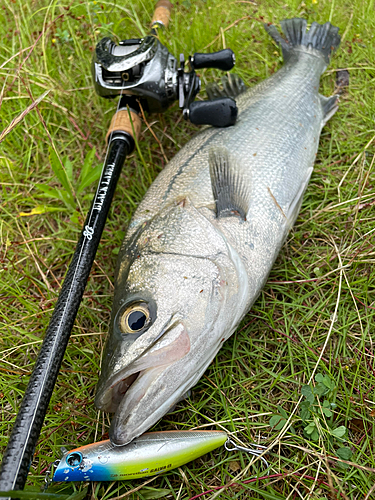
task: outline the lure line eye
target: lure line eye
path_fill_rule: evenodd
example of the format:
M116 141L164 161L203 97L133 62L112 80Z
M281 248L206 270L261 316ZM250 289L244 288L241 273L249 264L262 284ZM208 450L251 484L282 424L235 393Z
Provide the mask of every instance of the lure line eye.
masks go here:
M82 454L78 452L74 452L70 454L69 454L66 459L67 464L71 467L76 467L80 465L83 459Z
M148 324L150 319L150 313L147 304L140 302L142 303L131 304L123 313L120 319L120 327L123 333L136 333L140 331L145 328Z

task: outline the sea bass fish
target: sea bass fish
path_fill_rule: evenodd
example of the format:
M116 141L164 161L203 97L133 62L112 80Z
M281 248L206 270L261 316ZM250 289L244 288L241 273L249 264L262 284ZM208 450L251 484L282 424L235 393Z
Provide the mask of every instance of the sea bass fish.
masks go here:
M322 127L337 109L337 96L326 98L318 93L320 76L328 65L332 52L340 44L339 29L328 23L321 25L314 22L308 31L306 20L292 19L281 22L285 40L272 24L264 27L282 49L285 65L268 79L237 96L238 116L236 125L224 129L206 128L181 149L154 181L132 218L118 258L112 315L95 402L99 409L115 413L110 427L110 439L115 446L127 444L148 429L174 406L200 378L226 339L230 337L263 288L273 264L299 211L304 193L311 175Z

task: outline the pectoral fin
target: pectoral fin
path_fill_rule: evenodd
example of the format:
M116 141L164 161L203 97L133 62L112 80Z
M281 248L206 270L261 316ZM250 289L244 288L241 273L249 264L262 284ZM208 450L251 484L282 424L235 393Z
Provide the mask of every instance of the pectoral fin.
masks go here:
M238 215L245 221L249 206L249 188L247 184L244 180L238 167L235 159L230 157L226 148L215 148L210 151L209 156L209 164L212 187L213 194L216 204L216 214L218 218L230 215Z

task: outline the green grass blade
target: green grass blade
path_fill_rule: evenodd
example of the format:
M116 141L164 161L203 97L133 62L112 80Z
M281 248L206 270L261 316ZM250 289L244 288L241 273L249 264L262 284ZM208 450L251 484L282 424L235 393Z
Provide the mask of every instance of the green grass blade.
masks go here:
M77 189L77 194L81 193L83 189L81 186L82 182L86 179L86 177L90 172L95 156L95 148L93 148L86 154L85 159L83 165L81 169L77 184L78 188Z
M103 164L99 164L94 167L95 168L90 168L81 182L77 190L77 194L79 194L87 187L96 181L100 178L103 167Z
M49 154L49 158L51 166L56 176L59 180L63 187L66 192L71 199L74 199L74 197L70 182L66 171L59 158L54 150L55 149L50 148Z
M78 496L75 492L74 496L72 495L65 495L53 493L43 492L38 492L27 490L18 490L14 491L0 491L0 497L6 497L23 499L28 500L78 500L84 498L84 496ZM84 493L86 496L86 491Z

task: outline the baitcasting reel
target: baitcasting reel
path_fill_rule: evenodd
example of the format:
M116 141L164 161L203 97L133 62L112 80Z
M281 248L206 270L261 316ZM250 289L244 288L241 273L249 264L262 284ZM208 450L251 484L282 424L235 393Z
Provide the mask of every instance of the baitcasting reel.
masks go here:
M185 72L185 58L181 53L179 62L157 38L155 28L151 34L142 39L130 39L122 41L117 45L109 38L104 38L97 44L92 64L92 72L96 92L101 96L107 98L112 98L119 95L124 96L136 96L145 110L151 113L165 111L173 102L177 100L185 118L196 124L205 124L221 127L225 127L234 124L237 116L237 109L235 101L228 97L205 101L193 102L201 87L200 77L194 71L201 68L215 68L225 71L232 69L235 63L235 55L231 49L225 49L216 53L206 54L196 53L189 58L190 71Z

